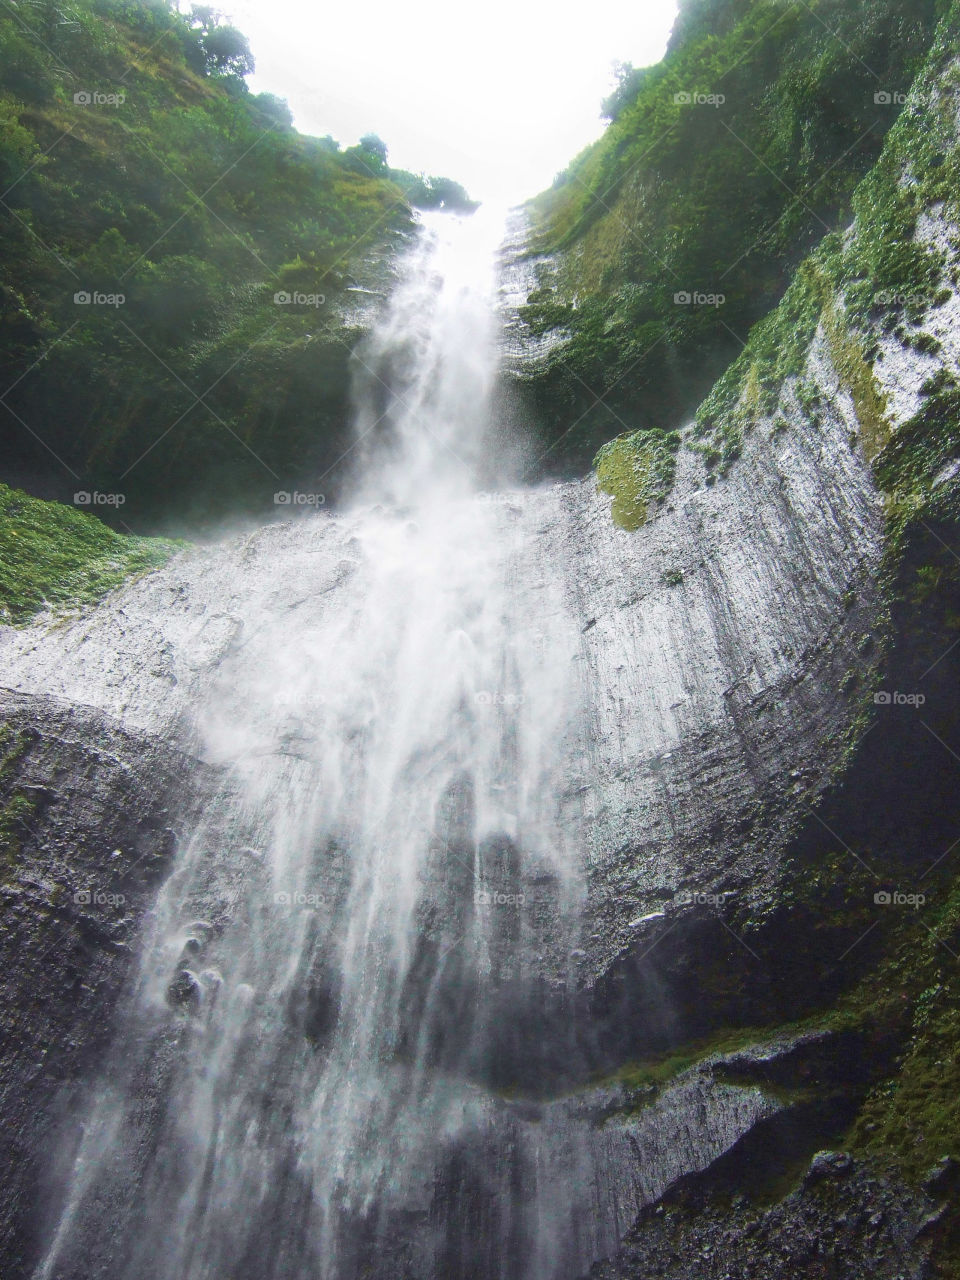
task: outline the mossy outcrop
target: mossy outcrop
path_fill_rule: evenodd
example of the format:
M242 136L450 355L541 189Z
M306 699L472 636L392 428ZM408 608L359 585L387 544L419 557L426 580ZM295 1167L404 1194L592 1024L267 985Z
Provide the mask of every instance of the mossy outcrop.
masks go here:
M635 432L615 438L601 449L594 460L599 490L613 497L611 516L622 529L635 530L645 524L650 504L664 501L672 488L675 468L675 454L680 442L679 434L648 430Z

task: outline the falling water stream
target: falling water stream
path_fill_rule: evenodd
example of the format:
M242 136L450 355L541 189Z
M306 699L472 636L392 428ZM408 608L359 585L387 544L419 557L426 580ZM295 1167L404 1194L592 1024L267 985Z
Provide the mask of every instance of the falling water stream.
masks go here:
M142 956L106 1069L83 1104L84 1127L62 1175L63 1195L37 1280L349 1280L363 1276L458 1280L562 1280L588 1269L609 1231L591 1182L589 1143L526 1114L515 1098L534 1093L544 1063L571 1050L560 1009L570 955L576 952L583 894L582 839L569 779L582 721L575 663L580 630L566 617L560 586L533 602L522 574L523 502L482 489L498 440L490 406L497 365L493 240L482 220L428 221L377 326L358 354L352 507L298 520L290 536L303 551L271 564L276 604L249 618L192 717L199 752L222 767L224 783L197 829L185 835L141 941ZM338 538L336 611L305 592L302 566L320 530Z

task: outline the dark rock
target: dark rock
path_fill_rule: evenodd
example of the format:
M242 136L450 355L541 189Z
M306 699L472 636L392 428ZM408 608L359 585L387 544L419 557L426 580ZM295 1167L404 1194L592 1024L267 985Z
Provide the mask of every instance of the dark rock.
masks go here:
M825 1178L835 1178L844 1176L853 1169L853 1158L848 1153L832 1151L821 1151L816 1153L811 1161L806 1177L807 1183L812 1183Z
M39 1231L47 1188L42 1173L60 1142L60 1125L73 1083L86 1076L105 1050L134 952L126 940L135 934L170 863L157 853L156 834L174 803L187 815L199 813L219 774L154 736L129 731L94 709L1 690L0 717L26 745L8 765L2 783L9 793L27 794L36 804L20 835L17 863L0 884L0 1107L0 1161L4 1190L0 1216L0 1276L29 1277L36 1263Z
M807 1180L756 1217L724 1201L707 1201L703 1213L692 1213L678 1205L670 1215L659 1215L655 1208L646 1210L626 1237L616 1255L592 1268L589 1280L704 1280L704 1276L730 1276L737 1280L768 1280L783 1275L807 1276L825 1280L924 1280L930 1275L926 1241L916 1233L924 1217L922 1197L883 1173L870 1180L867 1167L853 1164L842 1177L830 1175L811 1183ZM871 1216L880 1213L884 1221L867 1235L856 1225L863 1209ZM706 1258L718 1270L703 1269ZM846 1153L824 1152L829 1157Z
M914 1239L920 1239L934 1235L938 1229L943 1224L948 1212L948 1205L943 1204L936 1210L925 1217L917 1228Z
M182 1007L194 1007L199 1004L201 993L200 983L196 976L188 970L181 970L167 988L167 998L171 1005Z

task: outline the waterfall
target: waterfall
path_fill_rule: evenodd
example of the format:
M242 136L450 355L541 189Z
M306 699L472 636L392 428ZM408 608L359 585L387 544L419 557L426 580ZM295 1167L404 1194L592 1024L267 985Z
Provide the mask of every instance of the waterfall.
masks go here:
M576 1052L568 995L577 953L586 880L577 781L584 721L577 661L581 632L566 605L561 567L528 573L532 533L560 500L554 489L489 493L500 436L490 402L497 366L492 237L482 221L437 217L424 226L381 318L358 353L352 506L295 520L249 563L266 583L188 719L197 752L222 767L223 784L201 825L185 834L147 925L134 986L120 1012L114 1051L82 1104L83 1128L64 1170L62 1203L37 1280L358 1280L362 1277L559 1280L580 1274L612 1240L589 1141L539 1106L548 1067Z

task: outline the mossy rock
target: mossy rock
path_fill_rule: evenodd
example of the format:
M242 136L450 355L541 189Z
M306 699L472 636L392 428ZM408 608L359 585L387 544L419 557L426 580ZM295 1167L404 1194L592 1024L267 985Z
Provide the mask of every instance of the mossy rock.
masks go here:
M60 503L41 500L0 484L0 622L22 625L46 609L61 611L84 604L92 604L128 578L160 566L185 544L168 539L126 536L116 532L95 517Z
M663 501L672 489L675 475L676 453L680 443L680 435L676 432L664 432L653 429L642 429L617 437L603 446L594 459L598 490L614 497L611 512L614 522L621 528L632 531L641 527L647 520L650 503Z

